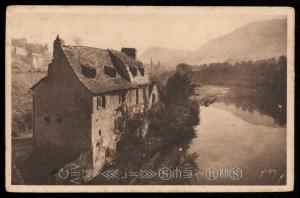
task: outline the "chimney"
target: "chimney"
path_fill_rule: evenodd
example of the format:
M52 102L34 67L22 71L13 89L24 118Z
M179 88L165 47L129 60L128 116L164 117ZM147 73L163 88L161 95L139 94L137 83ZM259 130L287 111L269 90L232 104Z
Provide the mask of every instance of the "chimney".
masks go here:
M135 59L136 57L136 49L134 48L122 48L121 51L122 52L126 54L128 56Z
M65 44L64 40L60 39L58 34L55 40L54 39L53 50L53 58L57 58L58 57L61 50L61 46Z

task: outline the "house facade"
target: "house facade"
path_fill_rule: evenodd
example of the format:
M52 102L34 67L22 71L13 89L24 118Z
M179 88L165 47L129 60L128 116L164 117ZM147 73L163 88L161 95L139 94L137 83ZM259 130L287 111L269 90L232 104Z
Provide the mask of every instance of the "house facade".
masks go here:
M36 53L30 52L27 54L27 58L32 65L34 69L45 69L46 71L47 67L46 69L44 68L48 65L46 64L46 66L42 66L45 65L45 63L43 62L45 62L43 57L41 53Z
M12 55L15 56L19 56L17 55L21 56L25 56L24 57L28 55L26 54L28 54L26 49L21 47L13 47L12 50Z
M151 92L148 72L142 63L136 59L136 50L133 48L122 48L121 52L109 49L105 50L91 47L65 45L63 40L58 37L54 40L53 58L48 67L48 75L32 87L33 99L33 137L35 146L39 148L53 149L67 153L70 160L75 158L80 155L83 151L91 151L93 169L100 172L110 151L115 151L119 136L118 124L117 120L120 115L118 109L122 106L130 107L135 112L147 111L154 102L158 101L158 97L150 100Z

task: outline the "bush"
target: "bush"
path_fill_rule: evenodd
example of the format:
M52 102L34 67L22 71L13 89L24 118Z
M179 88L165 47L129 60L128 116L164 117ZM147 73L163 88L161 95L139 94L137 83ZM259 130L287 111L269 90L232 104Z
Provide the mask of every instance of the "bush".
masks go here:
M199 123L199 104L195 101L191 101L189 97L194 93L193 86L190 80L186 75L182 75L175 73L172 77L168 79L167 84L161 97L164 104L158 111L151 112L149 118L149 136L155 136L164 137L166 142L170 143L175 141L193 137L195 136L195 132L193 127Z

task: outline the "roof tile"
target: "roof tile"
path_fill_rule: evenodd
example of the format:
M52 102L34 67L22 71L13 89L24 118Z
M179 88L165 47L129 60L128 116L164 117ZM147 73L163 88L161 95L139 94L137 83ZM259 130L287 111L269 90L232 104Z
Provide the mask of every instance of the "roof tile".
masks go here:
M112 77L105 73L104 70L105 67L112 67L117 69L111 59L109 51L107 50L97 48L80 46L62 46L63 51L66 57L78 78L85 86L86 88L94 94L125 89L129 89L136 88L138 85L122 78L120 75L116 75L116 77ZM134 67L143 68L143 64L139 61L128 56L120 52L114 50L110 50L113 54L115 56L124 63L125 63L130 67ZM81 73L81 65L88 65L96 69L96 78L89 78L85 76Z

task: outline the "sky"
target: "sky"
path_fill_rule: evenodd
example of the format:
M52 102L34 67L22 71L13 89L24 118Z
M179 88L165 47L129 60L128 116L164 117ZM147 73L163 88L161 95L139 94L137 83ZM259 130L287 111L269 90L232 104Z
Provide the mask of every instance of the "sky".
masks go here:
M192 9L156 9L152 8L142 9L126 9L88 8L72 10L73 9L31 9L27 8L10 9L7 14L7 36L10 38L21 38L25 37L29 42L40 43L47 43L51 51L54 40L58 34L68 45L81 45L101 48L105 49L109 48L119 50L123 47L133 47L137 49L138 56L150 47L160 47L192 51L198 49L206 42L212 39L229 33L239 27L255 21L266 20L284 17L275 13L267 14L264 12L255 13L251 12L231 12L222 10Z

